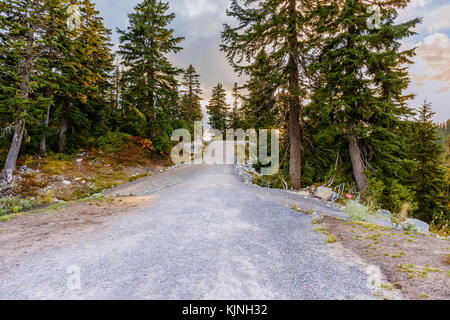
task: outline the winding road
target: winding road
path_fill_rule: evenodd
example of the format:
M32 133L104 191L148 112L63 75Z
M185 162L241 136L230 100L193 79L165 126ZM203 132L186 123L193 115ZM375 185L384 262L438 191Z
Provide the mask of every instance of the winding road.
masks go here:
M367 285L368 277L363 267L340 255L336 248L325 243L323 235L312 230L312 217L290 209L293 202L306 209L313 208L319 213L340 214L322 203L280 190L270 190L244 184L231 166L185 166L119 187L104 194L111 195L150 195L154 201L127 214L111 217L94 232L79 238L71 244L55 250L46 250L35 255L27 255L19 264L0 273L0 299L233 299L369 299L374 297Z

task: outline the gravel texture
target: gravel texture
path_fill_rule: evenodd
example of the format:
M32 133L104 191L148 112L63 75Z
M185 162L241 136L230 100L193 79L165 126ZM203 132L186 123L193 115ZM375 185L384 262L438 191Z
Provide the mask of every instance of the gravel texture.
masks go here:
M106 193L106 195L151 195L154 200L128 214L113 216L92 232L79 237L77 241L56 249L29 253L18 265L4 266L0 272L0 299L264 299L373 299L364 267L338 256L334 248L326 243L323 235L314 231L311 222L314 217L296 212L289 207L294 203L300 208L339 216L340 212L318 201L280 190L268 190L242 183L232 166L184 166L122 186ZM75 278L66 271L80 270L80 287L70 289L68 285Z

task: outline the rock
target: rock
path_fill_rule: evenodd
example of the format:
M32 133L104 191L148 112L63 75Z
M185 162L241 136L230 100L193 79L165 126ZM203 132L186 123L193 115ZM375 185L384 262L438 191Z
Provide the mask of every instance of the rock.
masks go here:
M65 185L71 185L71 182L67 180L63 180L62 183Z
M295 193L298 193L296 194L307 197L311 195L310 194L308 191L300 191Z
M11 169L5 169L3 174L8 185L10 185L13 179L13 170Z
M408 219L404 222L400 224L401 228L404 230L410 230L415 231L420 233L429 234L430 232L430 225L422 221L415 219L409 218L411 219Z
M26 166L23 166L19 168L19 172L24 173L28 172L29 168L25 165Z
M389 219L393 216L392 215L390 211L384 210L380 210L376 212L378 213L377 214L385 217Z
M333 192L333 190L329 188L323 187L319 187L315 193L314 196L327 201L331 200Z
M80 163L84 160L82 159L77 159L75 161L78 163Z
M368 222L378 225L394 229L396 228L395 224L393 223L388 219L382 218L378 218L372 217L368 219Z
M336 201L339 197L339 194L334 191L332 193L332 198L331 199L332 201Z

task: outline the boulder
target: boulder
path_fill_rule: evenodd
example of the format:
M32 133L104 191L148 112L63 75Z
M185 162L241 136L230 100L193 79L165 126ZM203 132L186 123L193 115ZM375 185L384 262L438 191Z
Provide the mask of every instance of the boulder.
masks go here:
M331 200L333 194L333 190L330 188L323 187L319 187L316 191L314 195L316 197L327 201Z
M384 217L388 219L390 219L392 216L391 212L387 210L380 210L376 212L378 213L377 214Z
M430 225L422 221L415 219L409 218L411 219L408 219L404 222L400 224L402 229L405 230L410 230L425 234L429 234L430 232Z
M391 220L384 218L380 218L372 217L368 219L368 222L378 225L394 229L396 228L395 224L390 221Z
M310 196L310 193L307 191L300 191L296 192L297 194L302 196L306 197Z

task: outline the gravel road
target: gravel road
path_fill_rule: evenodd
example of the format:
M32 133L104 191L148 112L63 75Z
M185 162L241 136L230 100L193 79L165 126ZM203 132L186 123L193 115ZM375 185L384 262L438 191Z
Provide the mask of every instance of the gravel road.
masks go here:
M367 285L368 277L363 267L340 255L336 248L325 243L323 235L313 231L312 217L291 210L289 206L294 202L302 209L314 208L317 212L339 215L338 212L315 200L307 200L284 191L264 189L243 184L231 166L185 166L122 186L104 194L109 195L152 195L154 201L127 214L111 217L93 232L62 248L27 255L18 265L3 268L0 274L0 299L264 299L366 299L374 297Z

